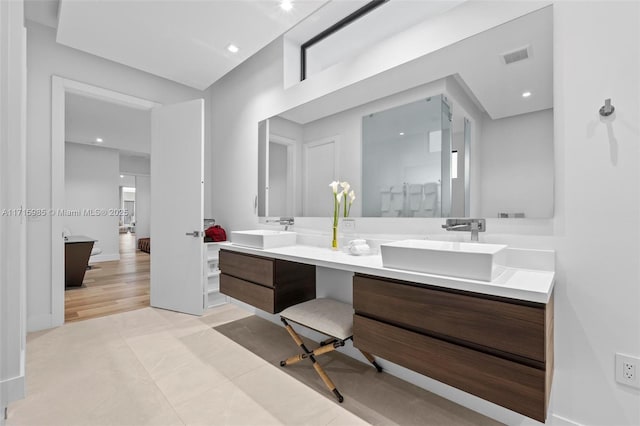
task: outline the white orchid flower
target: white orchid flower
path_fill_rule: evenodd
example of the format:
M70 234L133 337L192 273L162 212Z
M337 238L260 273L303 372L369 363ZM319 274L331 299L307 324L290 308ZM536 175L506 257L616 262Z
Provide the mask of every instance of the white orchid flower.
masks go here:
M350 204L351 202L352 204L355 199L356 198L354 190L350 190L352 191L349 193Z
M343 191L342 191L338 193L336 193L336 199L338 204L340 204L343 196Z
M350 188L350 184L348 182L344 181L345 182L341 182L340 185L343 189L344 194L348 194Z
M340 183L337 181L333 181L329 186L331 187L334 194L338 193L337 192L338 187Z

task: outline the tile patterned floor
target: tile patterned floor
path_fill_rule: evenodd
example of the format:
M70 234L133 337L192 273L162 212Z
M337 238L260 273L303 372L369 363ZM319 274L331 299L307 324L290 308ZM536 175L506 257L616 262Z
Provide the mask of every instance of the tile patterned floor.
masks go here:
M120 425L124 426L163 425L358 425L367 423L338 404L211 328L246 317L250 314L231 304L211 309L201 318L152 308L147 308L65 325L58 328L29 334L27 345L27 377L28 397L9 406L7 425L62 425L67 426ZM401 419L389 419L389 424L402 424Z
M400 379L389 374L379 373L368 363L358 361L337 351L318 357L318 361L326 371L345 398L341 406L365 421L376 426L392 424L414 425L498 426L498 422ZM279 369L332 401L334 398L307 360L283 368L279 366L280 361L299 353L299 349L282 326L256 316L250 316L236 321L216 326L215 330L221 333ZM315 348L319 344L303 337L308 348ZM301 327L293 324L294 330Z

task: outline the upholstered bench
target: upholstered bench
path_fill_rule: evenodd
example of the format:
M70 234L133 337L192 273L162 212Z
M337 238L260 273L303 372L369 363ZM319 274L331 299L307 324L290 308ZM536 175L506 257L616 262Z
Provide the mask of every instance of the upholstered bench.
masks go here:
M304 359L309 359L312 363L314 368L325 384L334 394L339 402L343 402L344 398L316 360L315 357L335 350L339 347L344 346L345 342L353 337L353 318L354 310L350 304L326 298L321 298L308 301L289 307L280 313L283 324L295 342L305 353L293 356L280 363L282 367L296 363ZM296 323L331 337L321 343L319 347L311 351L307 348L300 337L293 329L288 321ZM377 363L371 354L361 351L368 361L381 373L382 369Z

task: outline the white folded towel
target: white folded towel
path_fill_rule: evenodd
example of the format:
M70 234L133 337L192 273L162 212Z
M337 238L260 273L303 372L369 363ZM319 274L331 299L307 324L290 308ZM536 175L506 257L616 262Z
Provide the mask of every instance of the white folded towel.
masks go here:
M404 187L401 185L397 186L393 186L391 190L391 204L390 208L396 215L403 210L404 200Z
M366 244L361 244L350 246L349 249L350 253L356 255L360 255L369 254L371 250L369 245L365 243Z
M430 182L423 185L423 197L420 211L418 215L421 217L438 217L438 182Z
M421 203L423 194L423 185L415 184L410 184L408 188L409 198L409 207L411 211L419 211L421 207Z
M382 187L380 191L381 195L381 212L385 212L389 211L391 203L391 187Z
M426 183L422 186L424 187L424 191L423 191L425 195L432 193L437 193L438 185L438 183L436 182L428 182L430 183Z

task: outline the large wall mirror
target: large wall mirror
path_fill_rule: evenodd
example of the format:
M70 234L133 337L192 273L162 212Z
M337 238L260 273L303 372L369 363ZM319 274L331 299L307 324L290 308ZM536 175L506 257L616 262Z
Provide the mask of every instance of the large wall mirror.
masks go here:
M357 194L350 216L377 217L459 217L548 218L553 216L554 159L553 150L552 7L546 7L425 56L259 122L258 216L330 216L332 212L330 182L334 180L348 181Z

